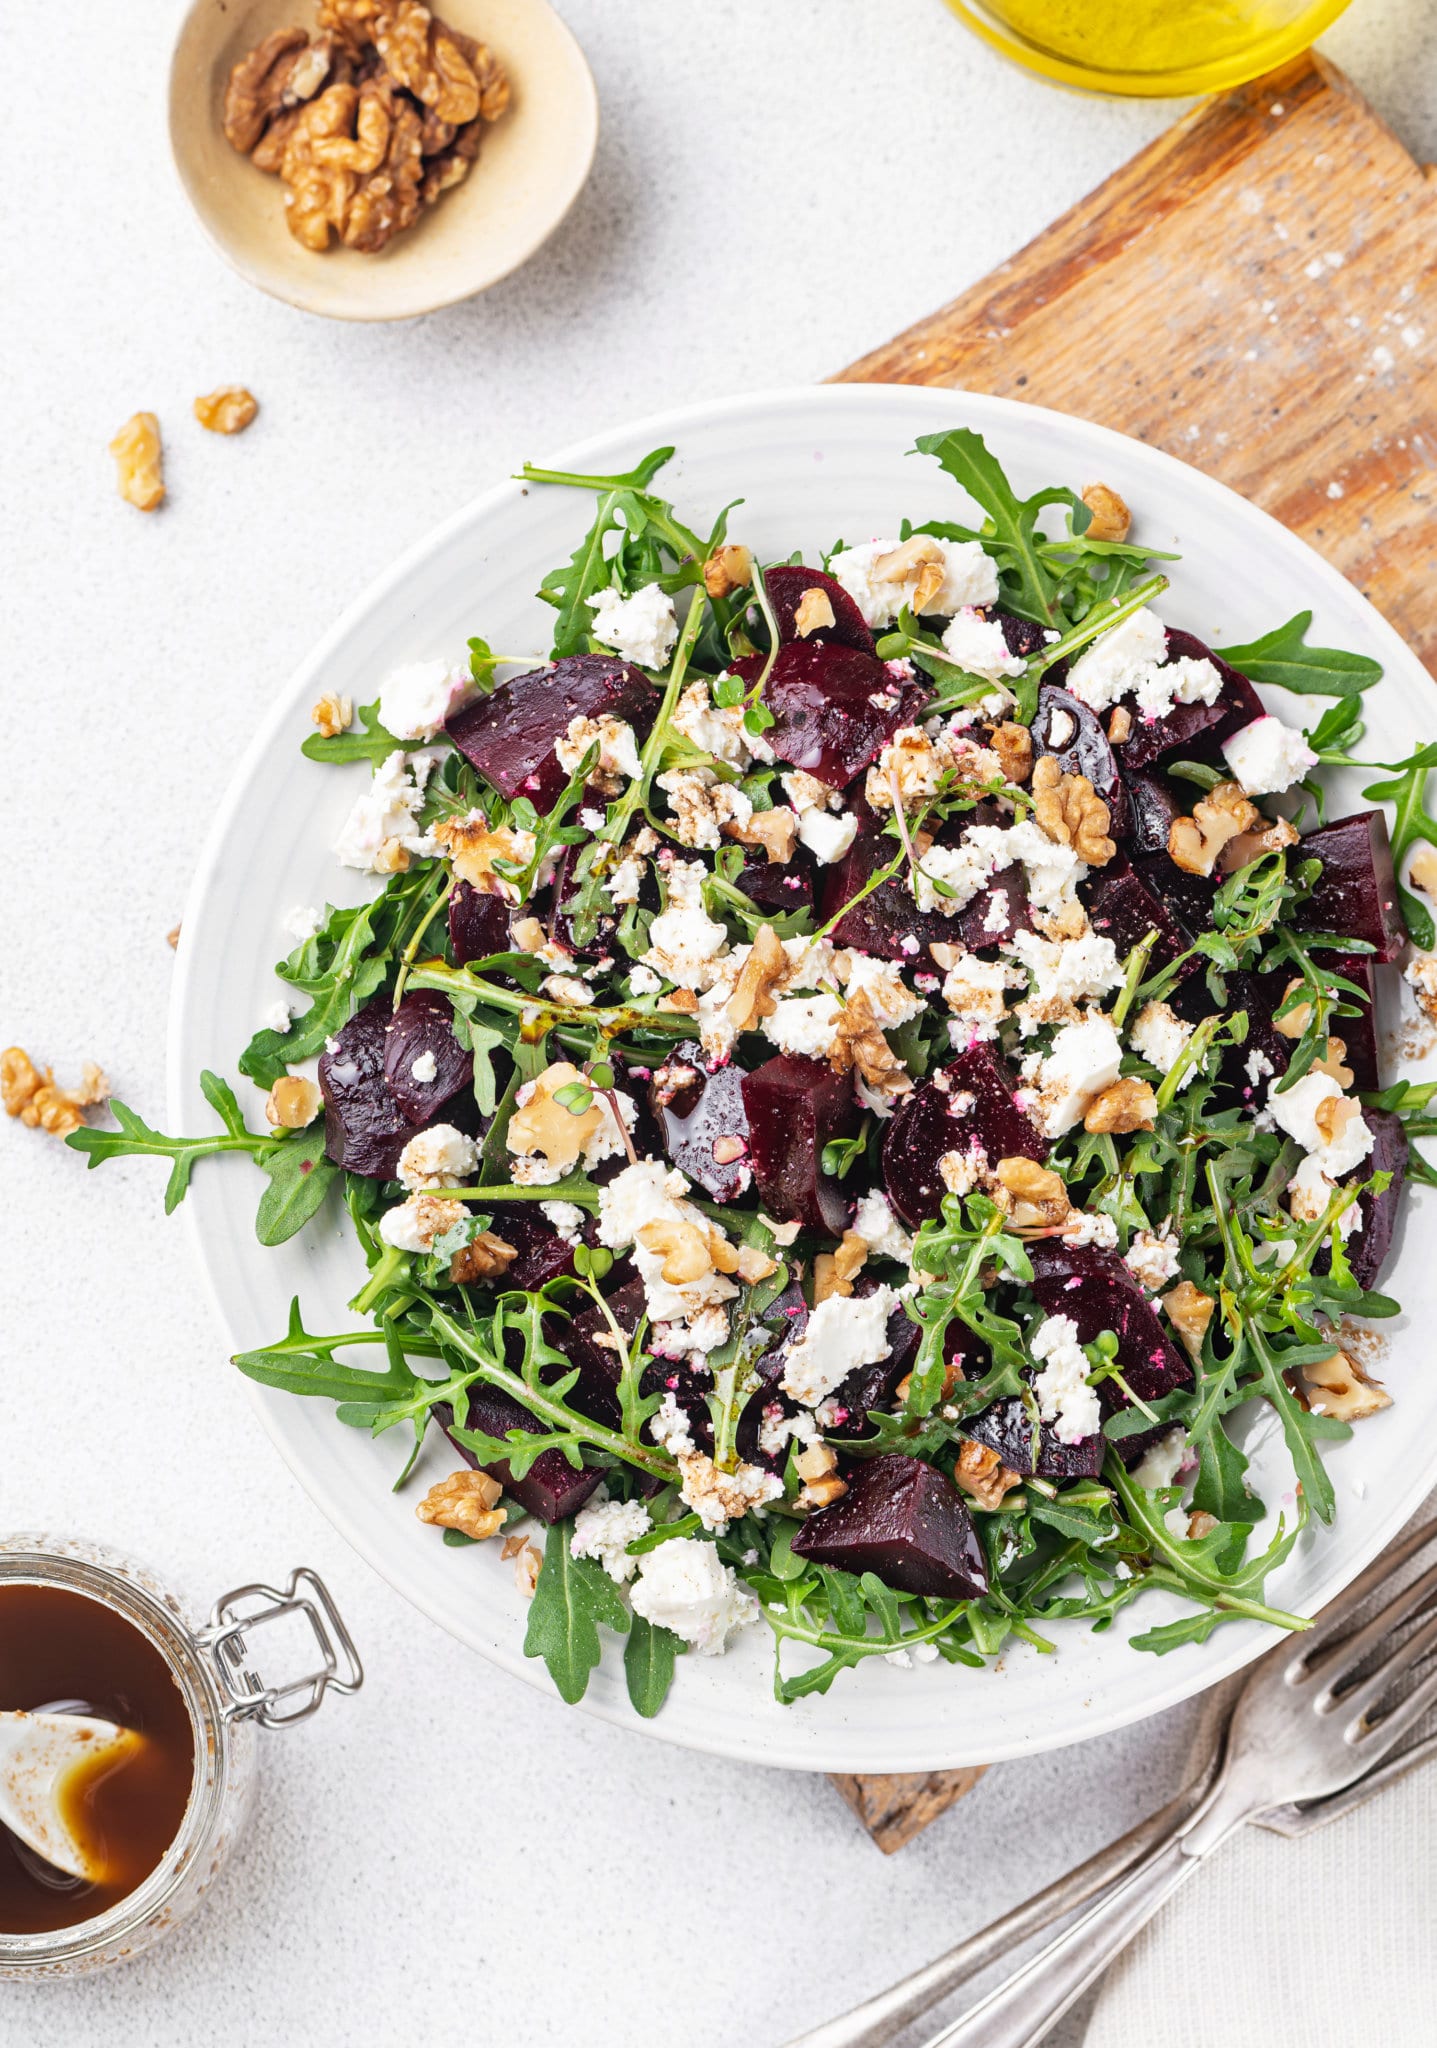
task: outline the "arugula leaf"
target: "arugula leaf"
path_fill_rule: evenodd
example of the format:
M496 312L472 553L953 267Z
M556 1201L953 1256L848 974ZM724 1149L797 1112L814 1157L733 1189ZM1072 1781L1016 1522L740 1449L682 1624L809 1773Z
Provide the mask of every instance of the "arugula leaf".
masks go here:
M1307 646L1305 637L1314 615L1307 609L1252 643L1214 650L1215 654L1256 684L1277 685L1295 694L1314 694L1344 697L1360 694L1378 681L1384 671L1381 663L1372 658L1341 650Z
M386 978L388 962L378 947L393 934L377 932L376 924L386 910L385 925L392 924L400 894L391 899L385 894L354 910L332 911L322 931L294 952L278 971L290 985L313 998L309 1009L295 1019L289 1031L281 1034L267 1028L256 1032L238 1061L239 1071L258 1085L268 1089L295 1061L317 1054L348 1020L352 1011L374 994Z
M653 1718L663 1705L673 1678L676 1660L686 1646L677 1635L635 1613L631 1617L624 1655L627 1690L635 1710L644 1718Z
M601 1659L600 1625L623 1635L630 1628L631 1616L603 1568L593 1560L572 1558L568 1528L559 1522L548 1529L543 1562L530 1607L523 1654L542 1658L561 1697L571 1706L583 1698L591 1673Z
M331 764L344 764L363 760L379 766L396 751L403 749L405 743L385 730L379 723L378 700L358 710L360 731L345 731L329 738L317 732L307 735L300 750L308 759Z
M1393 866L1398 876L1397 893L1404 924L1415 945L1427 951L1437 945L1437 932L1431 912L1400 880L1406 855L1419 837L1437 846L1437 824L1426 808L1426 790L1429 773L1437 763L1437 742L1428 742L1401 763L1393 764L1394 772L1390 779L1372 784L1362 792L1365 801L1394 803L1396 813L1392 833Z
M256 1233L261 1244L270 1247L286 1242L317 1212L340 1169L324 1156L325 1132L321 1121L304 1129L287 1131L277 1137L272 1149L258 1159L269 1180L256 1214Z
M261 1162L281 1141L273 1135L249 1132L231 1089L220 1077L207 1070L201 1074L201 1090L224 1124L224 1134L198 1138L172 1138L153 1129L120 1101L112 1099L108 1105L120 1127L116 1132L84 1126L70 1133L64 1141L72 1148L87 1155L91 1170L110 1159L128 1156L160 1156L173 1161L164 1199L165 1214L170 1214L185 1197L195 1162L201 1157L232 1151L246 1152Z
M987 516L988 525L982 536L985 547L998 558L1005 588L1004 601L1020 614L1045 625L1058 618L1057 579L1043 561L1038 516L1046 506L1060 504L1086 511L1076 493L1061 487L1041 491L1025 501L1018 499L1002 468L979 434L967 427L918 437L917 450L934 457Z
M594 520L568 562L548 574L538 595L556 609L559 615L551 648L556 659L588 651L593 616L588 600L610 582L610 566L604 544L611 534L628 531L620 516L626 515L633 491L644 492L655 473L674 455L673 447L654 450L630 472L613 476L581 477L525 465L521 473L525 481L559 483L594 489L600 494Z
M334 1355L335 1349L386 1343L380 1331L360 1330L326 1338L305 1331L297 1297L292 1301L286 1337L269 1346L235 1355L231 1362L246 1376L264 1385L297 1394L373 1405L408 1398L420 1381L407 1364L390 1353L384 1371L342 1364Z

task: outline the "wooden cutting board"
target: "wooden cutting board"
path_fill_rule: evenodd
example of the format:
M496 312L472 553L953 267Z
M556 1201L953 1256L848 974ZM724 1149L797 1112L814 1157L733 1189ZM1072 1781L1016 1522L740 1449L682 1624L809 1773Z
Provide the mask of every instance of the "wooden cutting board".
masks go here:
M1156 445L1224 481L1298 532L1365 592L1437 674L1437 171L1419 166L1334 66L1312 53L1257 82L1200 105L988 278L842 373L841 380L940 385L995 393L1081 415ZM978 1780L978 1769L913 1776L835 1777L835 1783L883 1850L898 1849Z

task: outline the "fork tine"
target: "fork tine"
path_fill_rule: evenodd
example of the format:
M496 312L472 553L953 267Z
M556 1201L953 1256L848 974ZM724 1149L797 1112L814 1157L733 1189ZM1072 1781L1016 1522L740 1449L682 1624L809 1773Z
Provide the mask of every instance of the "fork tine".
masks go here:
M1334 1642L1319 1655L1303 1658L1304 1682L1313 1681L1331 1693L1336 1691L1343 1672L1353 1670L1401 1624L1426 1606L1437 1592L1437 1562L1406 1586L1355 1632Z
M1437 1695L1437 1669L1432 1669L1404 1698L1355 1736L1355 1746L1360 1756L1376 1761L1389 1754L1425 1713ZM1437 1640L1437 1617L1433 1617L1402 1651L1398 1652L1387 1669L1389 1677L1412 1663L1419 1644L1426 1650Z
M1393 1681L1405 1673L1415 1674L1437 1645L1437 1614L1429 1614L1420 1628L1399 1644L1394 1644L1380 1664L1359 1681L1316 1702L1318 1710L1343 1719L1347 1729L1353 1729L1392 1689Z
M1253 1817L1253 1825L1289 1838L1298 1838L1341 1817L1437 1755L1437 1731L1359 1777L1353 1784L1336 1793L1309 1802L1290 1802Z

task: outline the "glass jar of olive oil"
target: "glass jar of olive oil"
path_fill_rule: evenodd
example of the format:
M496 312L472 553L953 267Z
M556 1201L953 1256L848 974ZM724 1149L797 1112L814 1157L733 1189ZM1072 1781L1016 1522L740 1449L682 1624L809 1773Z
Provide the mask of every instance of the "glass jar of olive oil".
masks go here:
M1094 91L1131 96L1180 96L1222 90L1256 77L1305 50L1344 11L1350 0L947 0L954 11L994 47L1030 69L1065 84Z
M225 1596L202 1624L145 1564L106 1547L85 1541L25 1535L0 1540L0 1714L91 1715L137 1736L118 1762L66 1774L59 1797L69 1838L83 1849L88 1878L69 1876L0 1824L0 1980L79 1974L138 1954L191 1913L219 1877L240 1835L254 1796L256 1728L285 1726L314 1712L328 1690L353 1693L363 1680L354 1646L321 1580L301 1568L282 1590L253 1584ZM304 1634L301 1675L272 1682L260 1675L256 1638L273 1622Z

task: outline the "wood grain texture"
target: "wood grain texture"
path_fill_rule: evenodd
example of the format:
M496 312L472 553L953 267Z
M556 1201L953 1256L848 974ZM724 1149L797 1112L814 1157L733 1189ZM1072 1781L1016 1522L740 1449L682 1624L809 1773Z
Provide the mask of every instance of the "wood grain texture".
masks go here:
M841 374L843 379L969 387L1080 414L1154 444L1228 483L1307 539L1366 593L1437 673L1437 245L1437 176L1420 168L1350 84L1326 61L1312 54L1252 85L1202 104L980 284Z
M831 1780L884 1854L893 1854L956 1801L970 1791L983 1775L985 1767L977 1766L923 1774L833 1774Z
M1087 417L1159 446L1237 489L1308 540L1370 597L1437 674L1437 174L1421 169L1341 74L1313 53L1251 85L1200 105L989 277L841 374L841 380L933 384L992 392ZM977 1783L979 1769L915 1775L837 1776L832 1780L882 1850L892 1853Z

